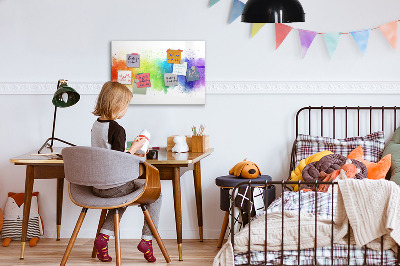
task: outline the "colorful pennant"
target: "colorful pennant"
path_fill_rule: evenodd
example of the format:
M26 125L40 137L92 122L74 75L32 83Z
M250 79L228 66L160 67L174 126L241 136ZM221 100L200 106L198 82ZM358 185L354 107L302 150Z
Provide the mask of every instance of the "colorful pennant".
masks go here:
M371 30L380 30L395 51L397 48L397 39L398 23L399 19L376 27L358 31L346 32L326 33L310 31L291 27L287 25L279 23L275 23L276 45L276 49L278 49L288 35L293 29L299 31L300 40L302 49L302 57L304 58L306 54L317 34L322 34L330 57L333 58L339 43L341 35L346 34L351 34L363 55L365 55L368 45L369 38ZM228 20L230 24L238 18L243 12L245 5L244 0L230 0L233 1L230 15ZM253 38L263 27L266 23L252 23L252 29L251 38ZM221 0L209 0L209 7L211 7Z
M381 31L388 41L395 51L397 47L397 37L398 25L398 21L392 21L394 22L387 23L378 27L380 31Z
M293 28L284 24L279 23L275 23L276 41L276 49L278 49L278 48L290 32L292 29Z
M251 38L253 38L266 23L252 23L252 31Z
M315 37L317 33L318 32L309 31L300 29L298 30L299 32L300 40L302 48L302 58L304 58Z
M366 49L367 49L370 32L370 29L366 29L364 30L351 32L351 33L359 48L363 55L365 55Z
M323 35L325 42L326 45L331 58L332 58L337 48L339 41L340 38L342 34L338 33L325 33Z
M221 0L210 0L209 7L211 7L215 4Z
M231 23L235 20L240 16L241 16L243 10L245 5L244 3L238 0L234 0L229 21L229 23Z

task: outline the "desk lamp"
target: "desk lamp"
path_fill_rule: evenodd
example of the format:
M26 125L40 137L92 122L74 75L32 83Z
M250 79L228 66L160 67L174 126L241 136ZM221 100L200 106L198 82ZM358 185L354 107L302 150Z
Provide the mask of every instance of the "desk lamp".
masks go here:
M60 79L57 85L57 89L53 96L52 101L53 105L55 106L53 122L52 135L51 137L47 139L40 149L39 148L38 154L40 154L44 147L48 147L53 153L53 141L56 140L74 147L75 145L66 141L54 137L56 117L57 109L58 107L63 108L72 106L78 102L80 98L79 93L75 90L67 85L67 80ZM51 141L50 143L49 145L49 141Z
M282 23L301 22L305 22L305 16L303 8L301 4L298 0L249 0L245 5L243 10L242 15L241 21L249 23Z

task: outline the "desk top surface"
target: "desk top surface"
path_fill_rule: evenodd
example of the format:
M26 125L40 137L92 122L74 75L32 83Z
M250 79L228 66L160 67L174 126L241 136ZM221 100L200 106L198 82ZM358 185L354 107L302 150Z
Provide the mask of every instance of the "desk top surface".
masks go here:
M194 153L195 152L181 153L174 153L166 150L166 148L161 148L158 155L158 159L146 160L149 164L156 165L173 165L192 164L197 162L211 154L215 150L212 148L204 152L200 152ZM53 152L49 149L43 149L42 154L37 154L37 150L9 159L11 163L22 165L46 164L53 165L63 165L63 159L57 154L60 154L62 149L61 147L54 147Z

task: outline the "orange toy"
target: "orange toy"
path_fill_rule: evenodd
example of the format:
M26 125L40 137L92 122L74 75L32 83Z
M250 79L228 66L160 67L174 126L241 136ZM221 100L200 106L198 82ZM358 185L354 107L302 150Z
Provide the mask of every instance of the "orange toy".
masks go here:
M246 161L247 159L247 157L244 161L237 163L229 172L230 175L234 175L238 177L240 176L244 178L253 179L258 177L261 173L258 166L254 163L250 161Z
M360 161L366 165L368 172L368 179L373 179L375 180L384 179L391 166L391 154L388 154L382 158L379 162L375 163L367 161L363 159L363 151L361 146L359 146L353 150L347 157L350 159L355 159L359 161Z

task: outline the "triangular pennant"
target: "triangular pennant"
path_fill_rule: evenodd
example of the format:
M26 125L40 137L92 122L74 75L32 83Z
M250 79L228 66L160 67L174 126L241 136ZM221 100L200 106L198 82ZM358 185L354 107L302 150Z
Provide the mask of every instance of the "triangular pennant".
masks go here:
M210 0L209 7L211 7L215 4L221 0Z
M302 57L304 58L307 52L315 37L317 33L317 32L310 31L299 29L300 43L301 41L302 51Z
M235 20L241 15L245 5L244 3L238 0L234 0L231 12L231 17L230 15L229 23L231 23Z
M368 44L369 37L370 33L370 29L365 29L367 30L357 31L351 32L352 35L363 55L364 55L366 51Z
M331 58L333 57L335 51L336 51L339 41L340 38L342 34L338 33L325 33L323 35L327 48Z
M252 31L251 38L253 38L266 23L252 23Z
M276 41L276 49L278 49L278 48L290 32L292 29L293 28L284 24L279 23L275 23Z
M387 23L378 27L393 48L395 51L397 47L397 37L398 25L398 21L392 21L394 22Z

